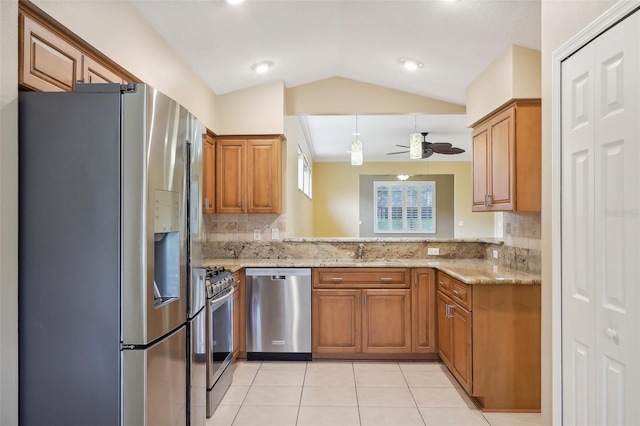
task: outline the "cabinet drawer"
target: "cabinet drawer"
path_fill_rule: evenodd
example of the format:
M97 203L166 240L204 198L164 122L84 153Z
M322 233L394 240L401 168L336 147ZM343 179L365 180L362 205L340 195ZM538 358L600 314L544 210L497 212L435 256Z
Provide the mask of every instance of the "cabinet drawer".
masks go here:
M446 295L450 296L451 295L451 291L452 283L453 279L449 276L441 272L438 272L437 278L437 290L440 291Z
M313 274L314 288L334 288L338 287L345 288L409 288L409 270L402 268L315 268Z
M470 311L471 309L471 287L456 280L452 280L451 285L451 298L461 306Z

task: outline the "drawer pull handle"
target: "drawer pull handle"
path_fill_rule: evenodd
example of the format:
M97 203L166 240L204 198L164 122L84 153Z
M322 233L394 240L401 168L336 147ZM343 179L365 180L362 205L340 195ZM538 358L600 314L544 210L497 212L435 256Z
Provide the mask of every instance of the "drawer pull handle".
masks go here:
M332 277L331 280L334 281L341 281L344 279L341 277Z
M382 277L381 276L380 281L384 282L388 282L393 281L393 278L386 277Z
M446 318L453 318L453 315L451 313L451 308L454 306L446 304L446 308L445 312Z
M461 292L458 290L453 290L454 295L459 296Z
M444 287L445 286L446 286L445 282L440 281L439 284L439 285Z

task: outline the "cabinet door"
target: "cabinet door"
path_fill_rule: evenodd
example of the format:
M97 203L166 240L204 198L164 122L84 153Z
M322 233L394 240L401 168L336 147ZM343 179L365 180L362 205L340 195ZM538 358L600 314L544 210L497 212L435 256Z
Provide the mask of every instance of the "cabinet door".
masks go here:
M34 90L47 92L60 91L72 91L76 81L81 80L82 64L82 54L80 50L27 15L20 13L19 72L19 84Z
M215 166L216 168L215 159L215 145L214 140L208 133L203 142L203 207L203 213L208 214L215 213Z
M247 213L281 213L281 195L282 191L281 168L281 158L280 141L271 139L247 140Z
M462 308L459 305L455 304L450 310L451 315L452 357L451 361L454 374L462 386L471 394L472 392L471 386L472 382L472 368L471 364L472 360L471 353L471 316L470 312Z
M435 285L435 271L432 269L417 269L413 271L413 280L411 292L412 308L412 352L417 353L432 353L437 351L435 323L436 294Z
M486 124L474 130L472 142L473 152L473 199L472 210L479 211L487 210L486 202L486 198L489 194L488 180L489 176L488 172L489 168L489 151L490 147L489 138L489 128Z
M362 322L362 345L364 353L404 353L411 352L411 311L410 304L411 290L393 290L369 289L362 291L363 295Z
M230 214L245 213L245 199L246 175L244 167L246 163L246 141L242 140L216 140L216 196L215 204L217 213Z
M442 360L449 369L452 369L452 334L451 319L449 316L449 306L453 305L452 301L446 296L440 292L438 292L437 299L438 332L438 341L439 355Z
M83 68L82 81L85 83L117 83L122 84L123 80L122 77L105 66L88 56L83 56Z
M515 176L515 132L514 109L513 107L496 116L490 123L489 135L490 143L490 200L491 210L513 210L514 206Z
M312 352L329 353L357 353L361 351L361 311L360 304L361 290L314 290L312 300Z

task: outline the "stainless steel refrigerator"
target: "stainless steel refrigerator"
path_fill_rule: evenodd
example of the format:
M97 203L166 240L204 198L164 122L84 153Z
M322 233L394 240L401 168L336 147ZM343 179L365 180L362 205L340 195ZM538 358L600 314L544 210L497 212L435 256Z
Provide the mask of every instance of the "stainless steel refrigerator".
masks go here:
M201 219L198 185L190 186L192 146L203 143L200 123L184 107L151 87L141 84L79 85L74 93L21 93L19 99L19 407L20 425L185 425L188 421L188 353L187 328L189 265L188 223Z

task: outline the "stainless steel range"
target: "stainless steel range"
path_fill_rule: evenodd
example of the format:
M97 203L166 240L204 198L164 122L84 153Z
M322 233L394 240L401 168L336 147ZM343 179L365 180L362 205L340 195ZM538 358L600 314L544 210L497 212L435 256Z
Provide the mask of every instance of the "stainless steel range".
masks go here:
M233 337L233 295L234 291L232 274L223 268L209 267L206 270L207 312L207 363L206 367L207 375L207 417L211 417L215 411L231 383L232 377Z

